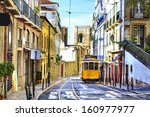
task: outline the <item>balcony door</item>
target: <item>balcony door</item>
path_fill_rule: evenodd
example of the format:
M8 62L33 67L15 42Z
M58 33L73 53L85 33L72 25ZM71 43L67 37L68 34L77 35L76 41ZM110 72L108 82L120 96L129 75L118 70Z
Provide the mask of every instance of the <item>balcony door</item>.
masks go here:
M144 47L144 38L145 30L145 26L143 25L138 25L133 27L134 29L134 36L136 40L135 40L137 44L137 45L141 45L139 46Z
M134 13L136 14L134 14L136 18L143 18L144 10L143 6L142 6L139 2L135 8Z

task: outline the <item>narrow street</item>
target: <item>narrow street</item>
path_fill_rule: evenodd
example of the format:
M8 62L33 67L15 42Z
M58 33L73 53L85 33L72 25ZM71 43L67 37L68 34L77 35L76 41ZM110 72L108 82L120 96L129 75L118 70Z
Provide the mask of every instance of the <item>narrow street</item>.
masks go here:
M86 83L82 81L79 77L70 77L66 79L63 79L48 89L42 92L37 99L40 100L137 100L150 99L150 96L146 95L138 94L134 92L128 91L124 89L120 89L109 86L103 85L98 82L92 83L94 82L90 82Z

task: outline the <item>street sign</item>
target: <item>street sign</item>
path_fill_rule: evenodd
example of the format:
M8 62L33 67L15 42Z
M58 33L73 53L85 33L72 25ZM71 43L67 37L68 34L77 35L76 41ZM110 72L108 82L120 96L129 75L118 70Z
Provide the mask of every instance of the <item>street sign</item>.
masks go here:
M0 26L8 26L10 23L10 15L6 13L0 13Z

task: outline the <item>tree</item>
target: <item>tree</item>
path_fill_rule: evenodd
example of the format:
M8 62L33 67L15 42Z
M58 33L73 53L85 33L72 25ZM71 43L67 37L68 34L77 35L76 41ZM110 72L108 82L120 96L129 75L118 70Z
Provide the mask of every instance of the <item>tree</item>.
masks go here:
M1 83L0 88L0 95L1 97L3 92L4 78L6 76L11 76L12 75L14 70L15 70L14 65L12 62L7 62L3 63L0 63L0 85Z

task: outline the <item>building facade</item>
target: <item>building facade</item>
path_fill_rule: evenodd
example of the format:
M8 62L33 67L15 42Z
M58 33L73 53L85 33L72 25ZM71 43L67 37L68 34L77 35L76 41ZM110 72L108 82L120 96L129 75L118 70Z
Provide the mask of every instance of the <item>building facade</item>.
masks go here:
M50 33L50 78L53 79L51 80L56 79L60 77L60 66L61 66L59 62L60 62L60 44L62 40L62 30L60 17L58 11L59 4L58 3L47 0L41 0L41 15L46 17L50 23L51 23L52 27L50 27L50 31L53 31L51 32ZM55 28L55 32L54 30Z
M93 32L94 34L93 41L92 45L93 43L93 55L96 55L98 60L104 60L104 23L106 16L106 10L104 6L104 0L96 0L95 5L95 10L93 16L93 28L94 32Z
M100 33L103 29L99 30L103 23L99 23L102 22L103 17L102 13L104 12L105 17L104 22L104 48L102 49L101 49L101 45L97 45L99 46L99 48L96 46L97 55L99 49L102 50L104 49L104 67L105 75L104 82L106 83L113 84L115 87L116 83L119 83L121 88L122 83L128 87L129 87L129 84L133 84L134 86L142 84L143 85L149 84L148 77L149 79L150 72L147 72L143 76L145 77L140 77L143 69L145 69L146 72L149 68L149 64L147 60L149 58L149 54L144 52L144 50L147 50L149 46L148 45L148 35L150 34L148 28L150 26L149 21L149 16L146 12L146 10L147 6L143 6L146 5L148 1L145 1L144 4L139 2L134 7L128 4L129 3L125 0L118 0L110 1L96 0L96 5L95 9L99 9L95 11L94 17L95 19L95 25L93 26L100 26L97 28L95 28L95 39L101 35ZM142 67L137 67L138 65ZM104 7L99 7L102 6ZM139 73L136 72L138 71Z
M85 55L89 55L90 53L90 48L91 32L91 26L87 26L89 25L85 26L75 26L74 33L74 46L75 46L74 48L76 52L76 56L75 56L77 64L77 69L79 73L80 64L83 59L83 58Z
M35 6L38 10L39 6L39 0L34 0L34 4L32 0L7 0L6 5L6 12L8 12L11 18L11 22L10 24L3 33L2 35L6 35L6 45L3 46L5 47L7 51L3 54L7 56L4 61L12 61L15 67L15 70L12 77L6 80L7 84L7 94L11 93L12 91L16 91L20 89L24 89L26 85L35 85L36 78L37 74L37 72L39 69L40 51L40 47L38 44L40 43L41 23L40 17L38 16L38 12L35 12Z

